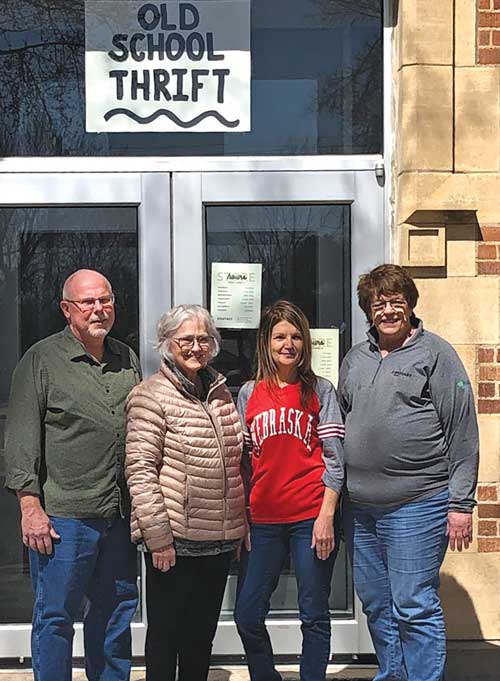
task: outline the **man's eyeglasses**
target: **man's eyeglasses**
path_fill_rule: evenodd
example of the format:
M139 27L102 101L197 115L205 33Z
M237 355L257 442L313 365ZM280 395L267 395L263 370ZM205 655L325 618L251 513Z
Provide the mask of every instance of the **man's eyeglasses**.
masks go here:
M203 335L201 336L188 336L173 338L173 340L177 343L181 350L191 350L194 346L195 342L197 342L200 348L205 349L209 347L213 337L208 335Z
M393 310L398 311L405 309L407 305L407 301L403 299L392 299L394 300L378 301L370 305L371 311L376 314L385 310L387 305Z
M79 300L64 299L68 302L72 303L76 305L83 311L92 311L95 307L96 303L98 303L103 307L112 307L115 301L115 297L114 294L103 296L96 298L87 298Z

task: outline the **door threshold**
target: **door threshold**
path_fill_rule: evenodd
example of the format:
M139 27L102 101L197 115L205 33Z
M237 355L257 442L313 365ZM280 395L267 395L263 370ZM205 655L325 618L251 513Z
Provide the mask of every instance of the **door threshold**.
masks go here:
M375 675L377 669L376 665L352 664L334 664L328 666L326 681L371 681ZM217 665L211 667L208 681L249 681L248 669L243 665L233 666ZM0 681L32 681L32 673L30 669L6 669L0 670ZM291 665L278 665L277 668L283 677L283 681L299 681L299 667L296 663ZM131 681L145 681L145 667L134 667L131 676ZM86 681L85 671L79 667L74 667L73 681Z

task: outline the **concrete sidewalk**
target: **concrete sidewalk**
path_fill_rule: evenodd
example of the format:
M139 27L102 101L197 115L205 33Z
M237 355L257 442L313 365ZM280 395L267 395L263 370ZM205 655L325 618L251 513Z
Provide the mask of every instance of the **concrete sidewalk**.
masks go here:
M327 677L328 681L370 681L375 676L376 670L375 666L341 665L329 665ZM209 681L249 681L247 668L243 666L232 667L228 666L218 666L211 669L209 676ZM20 670L0 670L0 681L33 681L32 672L25 669ZM299 681L298 665L277 666L285 681ZM131 681L145 681L144 668L135 668L131 676ZM73 676L73 681L86 681L86 674L81 670L75 669Z

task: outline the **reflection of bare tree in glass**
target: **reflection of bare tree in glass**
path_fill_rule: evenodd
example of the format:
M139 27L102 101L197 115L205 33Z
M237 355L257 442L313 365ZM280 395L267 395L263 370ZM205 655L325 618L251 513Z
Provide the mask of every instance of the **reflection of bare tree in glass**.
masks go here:
M262 306L268 305L280 298L290 299L302 308L312 323L341 323L342 317L333 312L336 302L333 298L339 295L337 279L342 280L342 266L345 231L349 213L347 206L322 206L320 210L314 205L272 205L248 207L225 207L220 227L211 218L209 212L207 241L209 262L245 262L262 264ZM230 377L230 385L239 385L250 376L255 350L255 332L247 330L223 330L223 353L218 362L219 368ZM330 304L323 301L321 321L318 309L319 295L330 297L332 285L334 289ZM333 272L325 277L324 267L320 267L320 262L326 257ZM327 319L324 314L327 307L330 311ZM343 307L341 301L336 308Z
M18 354L39 339L64 327L64 320L59 310L59 303L62 286L66 277L77 269L86 267L100 270L110 279L117 295L116 310L116 322L113 334L138 349L138 307L137 234L128 226L124 232L119 229L102 231L82 228L65 231L51 231L47 226L47 210L58 211L62 209L1 208L0 213L0 317L9 321L14 335L16 326L20 332L21 347L16 347L16 341L11 337L2 339L11 348L7 355ZM79 212L79 216L74 218L85 224L96 218L96 211L105 209L91 209L92 214L86 214L84 209L72 209ZM115 215L114 221L121 219Z
M80 268L95 268L109 278L117 294L116 312L117 317L113 333L138 349L137 246L136 234L123 233L73 231L64 233L46 232L24 232L21 238L20 288L22 299L23 345L28 348L35 340L61 328L64 324L59 309L60 294L63 282L70 273Z
M382 4L381 0L356 0L354 3L353 0L311 0L312 5L317 11L326 25L331 25L337 22L339 17L343 19L350 19L359 21L359 18L380 19L382 15Z
M355 26L357 31L362 31L364 26L377 26L371 38L357 41L355 32L345 41L352 53L334 74L326 75L319 80L318 111L340 116L345 134L350 138L347 146L351 148L353 153L361 153L368 149L374 152L381 151L380 147L382 136L382 0L310 0L316 11L320 15L322 24L328 26L344 25L348 29ZM346 145L345 140L339 149L329 148L329 152L343 152Z
M27 150L55 148L57 154L65 154L64 140L70 136L74 145L76 136L84 138L81 113L84 109L83 77L84 71L84 49L83 0L3 0L0 18L0 67L2 71L2 95L0 107L0 151L8 149L10 155L24 155Z
M32 155L34 149L38 155L106 154L111 145L115 145L112 153L135 149L150 150L151 138L144 139L129 135L126 142L118 137L85 133L84 58L85 47L84 24L84 0L3 0L0 15L0 68L2 72L2 96L0 100L0 156ZM304 3L304 24L325 28L352 25L353 40L349 41L349 50L354 48L352 64L350 55L346 55L345 66L332 75L328 65L315 67L313 78L318 82L318 101L311 102L311 107L318 115L318 136L320 148L316 148L315 133L280 141L278 149L266 142L265 153L258 147L253 151L269 154L349 153L380 151L381 127L381 31L375 27L377 22L381 23L381 0L310 0ZM166 154L181 153L187 139L170 136L162 149ZM221 141L214 138L200 142L205 150L219 148ZM339 118L348 132L347 140L337 140ZM355 37L371 23L371 27L361 43ZM191 151L195 150L193 136L188 136ZM267 0L254 0L253 6L263 5ZM103 12L109 12L109 5L103 2Z
M224 232L210 235L209 251L212 261L245 262L257 262L263 265L263 305L282 297L296 297L298 293L297 288L304 286L293 273L298 266L314 268L314 257L304 263L305 249L310 246L309 242L313 241L320 236L322 225L317 224L313 206L301 205L290 205L284 206L275 205L258 207L258 217L254 217L236 207L229 214L234 222L234 229L231 233L231 244L227 243L228 233ZM333 239L340 247L342 238L342 230L325 230L322 239ZM331 211L322 217L326 221L337 207L332 207ZM309 283L311 286L315 275L311 268Z

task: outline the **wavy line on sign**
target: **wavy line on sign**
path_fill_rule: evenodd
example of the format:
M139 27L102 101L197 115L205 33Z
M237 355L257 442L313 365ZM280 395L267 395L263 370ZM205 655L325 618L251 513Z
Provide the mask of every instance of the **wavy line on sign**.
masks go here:
M206 118L213 117L226 127L233 128L238 126L240 122L239 119L233 121L229 121L217 111L213 110L207 111L202 113L188 121L184 121L171 111L164 109L160 109L148 116L142 117L134 112L124 108L119 108L108 111L103 117L107 121L117 115L125 115L137 122L137 123L144 124L150 123L160 116L163 115L182 128L189 128L194 126Z

